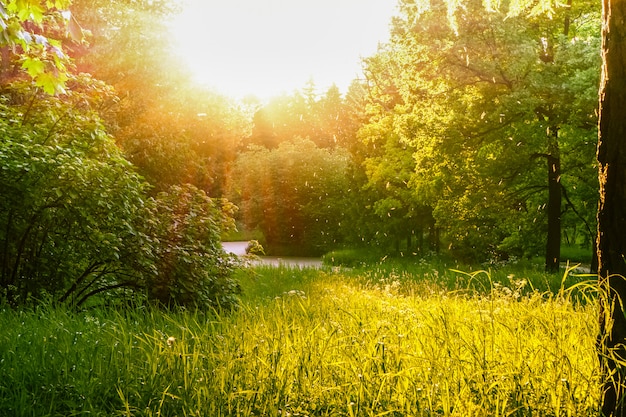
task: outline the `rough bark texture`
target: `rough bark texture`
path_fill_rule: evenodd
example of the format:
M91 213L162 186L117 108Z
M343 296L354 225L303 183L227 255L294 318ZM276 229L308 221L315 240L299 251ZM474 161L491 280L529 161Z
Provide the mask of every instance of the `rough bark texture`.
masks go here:
M626 283L623 277L626 276L626 77L626 6L626 0L603 0L603 43L602 47L603 69L600 93L600 113L598 155L600 190L600 200L598 214L598 233L597 242L599 283L605 291L601 301L599 352L605 379L602 410L605 416L626 416L625 394L626 380L626 323L622 301L626 302Z

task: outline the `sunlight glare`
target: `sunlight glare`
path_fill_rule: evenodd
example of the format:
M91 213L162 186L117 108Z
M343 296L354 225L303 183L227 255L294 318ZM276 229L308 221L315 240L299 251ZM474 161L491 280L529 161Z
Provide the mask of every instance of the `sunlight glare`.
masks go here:
M344 92L351 81L360 76L361 58L373 54L379 43L388 41L390 18L394 14L396 0L220 0L183 0L183 11L172 23L176 52L189 68L196 80L228 95L240 98L249 95L266 98L299 89L312 79L318 90L325 90L334 83Z

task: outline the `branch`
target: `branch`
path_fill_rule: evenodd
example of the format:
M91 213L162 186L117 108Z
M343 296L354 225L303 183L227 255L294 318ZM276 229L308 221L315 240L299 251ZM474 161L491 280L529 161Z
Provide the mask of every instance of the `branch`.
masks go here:
M41 215L46 209L54 207L46 205L41 208L30 217L29 222L21 238L17 247L13 269L10 280L11 283L15 283L17 279L18 270L22 261L22 257L24 253L27 242L31 232L35 226Z
M59 298L59 302L62 303L66 301L72 293L76 291L78 287L82 282L86 280L88 276L92 274L98 267L104 265L104 262L95 262L87 268L74 282L70 288ZM96 279L100 277L106 273L106 267L96 278ZM92 281L87 287L93 283ZM81 291L78 295L79 295L83 292Z
M35 100L39 91L40 90L37 86L33 92L32 97L30 101L27 109L24 113L22 118L21 127L24 127L30 116L30 113L34 105Z
M534 153L530 155L530 158L533 159L543 158L547 159L551 157L551 155L546 153Z
M120 288L132 288L138 290L142 289L142 286L130 281L126 281L121 283L113 284L95 289L90 292L86 294L80 299L76 305L76 307L80 307L87 299L95 295L108 291Z
M568 204L572 209L573 211L577 216L584 224L591 239L592 238L593 240L594 233L593 233L591 228L585 218L578 212L568 196L565 188L561 183L562 194Z
M462 61L458 57L454 56L452 57L456 59L447 59L447 61L451 66L461 68L467 71L471 74L478 79L478 81L490 84L501 85L505 86L509 91L513 91L513 85L511 81L505 75L503 70L499 67L497 68L498 76L492 75L479 68ZM477 84L475 82L469 84Z

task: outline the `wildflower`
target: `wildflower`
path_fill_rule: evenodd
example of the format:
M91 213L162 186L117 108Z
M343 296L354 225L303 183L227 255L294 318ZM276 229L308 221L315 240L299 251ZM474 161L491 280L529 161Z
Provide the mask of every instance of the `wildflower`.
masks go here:
M286 295L290 297L298 297L304 299L306 299L306 294L304 291L298 290L290 290L292 291L285 292L284 295Z
M168 337L167 342L166 340L168 347L170 347L170 348L175 344L176 340L173 336L169 336L171 337Z

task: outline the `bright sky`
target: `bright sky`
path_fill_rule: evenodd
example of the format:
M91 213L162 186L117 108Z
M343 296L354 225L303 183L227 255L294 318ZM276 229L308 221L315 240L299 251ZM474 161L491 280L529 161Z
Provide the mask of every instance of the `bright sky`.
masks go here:
M395 13L396 0L184 0L184 11L173 24L178 51L198 80L228 95L240 98L252 94L262 99L303 88L309 79L313 79L319 92L323 92L334 82L344 94L350 82L361 75L360 58L372 55L380 42L388 41L391 18Z

